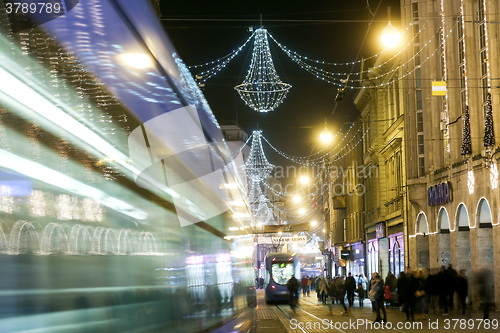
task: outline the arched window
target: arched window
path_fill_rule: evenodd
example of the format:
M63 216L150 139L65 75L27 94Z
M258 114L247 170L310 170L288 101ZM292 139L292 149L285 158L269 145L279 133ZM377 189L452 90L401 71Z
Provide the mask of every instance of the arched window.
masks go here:
M441 233L448 233L450 232L450 228L449 217L447 211L444 207L442 207L439 212L438 217L438 229L440 232Z
M491 210L488 201L484 198L482 198L479 202L477 210L476 221L476 225L480 228L491 228L492 226L492 219Z
M429 233L429 230L426 216L425 215L422 211L417 217L416 227L416 231L417 235L425 235Z
M457 209L456 218L456 225L458 226L458 230L461 231L468 231L470 227L469 221L469 217L467 209L465 205L464 204L460 204Z

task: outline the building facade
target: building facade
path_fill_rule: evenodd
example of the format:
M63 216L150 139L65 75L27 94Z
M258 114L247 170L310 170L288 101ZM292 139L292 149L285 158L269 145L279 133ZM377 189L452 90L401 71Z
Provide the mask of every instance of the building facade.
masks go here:
M469 297L476 308L480 302L477 286L473 281L478 274L489 274L489 290L495 297L496 304L500 304L499 214L498 161L500 156L497 142L500 138L499 49L498 37L500 30L498 23L500 5L498 1L478 0L448 1L444 0L434 2L405 0L401 2L402 14L402 26L412 26L412 32L405 37L410 46L403 53L404 71L403 104L405 108L405 127L407 188L409 201L408 216L409 266L413 269L424 267L436 270L441 266L451 264L457 271L464 269L470 285ZM436 96L432 93L432 81L446 81L446 95Z
M405 240L407 236L406 225L407 197L406 192L405 151L404 130L405 124L400 69L401 65L400 59L395 54L388 54L377 59L364 77L363 84L366 88L360 90L356 96L354 102L356 106L361 112L361 117L365 134L362 147L363 182L366 193L363 197L364 217L363 233L366 244L366 268L368 275L378 271L384 278L390 271L397 276L404 269L407 259Z
M360 172L363 168L362 153L362 142L364 135L363 127L359 119L353 124L344 125L344 136L336 144L339 148L332 151L329 168L331 204L329 218L330 223L326 227L326 243L330 245L330 250L332 254L332 276L346 275L350 272L354 275L366 274L365 270L363 232L363 197L364 193L363 178Z

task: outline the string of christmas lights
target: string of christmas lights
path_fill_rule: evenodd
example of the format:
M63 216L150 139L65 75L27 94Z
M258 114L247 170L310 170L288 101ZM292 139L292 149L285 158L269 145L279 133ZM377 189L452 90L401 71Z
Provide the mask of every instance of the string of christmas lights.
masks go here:
M250 135L248 139L246 141L238 150L233 153L232 152L232 157L233 159L236 158L247 145L250 140L253 136L254 135Z
M364 73L367 73L371 70L362 70L358 72L350 73L352 72L331 72L309 64L305 61L306 57L300 55L296 52L290 50L284 45L280 43L270 34L269 35L271 38L291 59L304 69L311 73L319 78L323 75L325 78L341 80L338 78L334 78L334 76L358 76ZM418 37L421 31L420 29L411 40L402 49L387 60L377 66L379 68L390 62L396 58L410 46L414 39ZM365 61L369 59L379 55L385 51L385 50L378 54L355 62L347 63L345 64L351 64L353 65L362 61ZM350 80L353 81L360 81L358 80Z
M383 53L391 48L387 48L374 55L358 60L350 62L327 62L319 60L312 59L306 56L303 56L294 51L291 50L282 44L278 42L270 33L269 35L278 46L284 51L304 61L308 61L316 63L325 65L340 66L345 66L358 64L364 61L366 61L379 56ZM411 22L410 24L405 30L402 34L404 36L409 30L412 26ZM406 49L416 36L403 48ZM395 58L400 52L395 56L391 57L389 61Z
M325 154L319 157L312 159L308 159L308 157L303 157L295 156L287 154L273 146L267 139L266 137L262 136L264 140L275 152L279 154L283 157L293 162L306 166L321 166L323 161L332 151L336 150L339 146L346 138L350 132L354 125L351 125L346 133L338 144ZM339 131L336 136L341 132ZM357 130L360 131L360 129ZM320 161L320 163L317 162Z
M484 122L484 136L483 143L484 147L492 147L495 145L495 141L493 123L492 104L491 99L491 95L489 92L487 95L487 102L485 111Z
M467 105L466 104L465 111L463 122L462 142L461 151L461 155L468 155L472 154L471 136L470 131L470 122L469 109Z
M261 139L261 131L255 130L252 134L252 143L250 153L247 160L243 166L243 168L248 178L253 182L260 182L264 180L269 177L274 166L270 163L268 161L263 151Z
M191 66L188 66L189 69L193 69L205 67L211 65L216 64L215 66L207 70L201 72L195 75L195 79L200 83L204 83L219 72L226 67L229 62L237 56L240 52L250 41L254 37L255 31L242 45L227 55L214 61L203 64Z

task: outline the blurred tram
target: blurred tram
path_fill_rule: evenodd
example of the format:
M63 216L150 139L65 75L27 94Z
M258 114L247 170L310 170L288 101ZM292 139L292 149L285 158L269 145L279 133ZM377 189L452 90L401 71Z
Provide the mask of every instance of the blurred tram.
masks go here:
M5 13L0 16L0 190L0 332L208 332L251 332L255 326L255 290L251 255L237 251L237 244L226 237L228 228L243 225L233 217L248 215L242 183L232 162L220 128L202 93L163 30L148 0L65 0L65 14L42 25L20 30L12 25Z
M266 302L289 301L289 292L286 285L293 275L298 281L300 286L300 264L298 256L296 254L284 253L269 253L266 257L266 279L265 298Z

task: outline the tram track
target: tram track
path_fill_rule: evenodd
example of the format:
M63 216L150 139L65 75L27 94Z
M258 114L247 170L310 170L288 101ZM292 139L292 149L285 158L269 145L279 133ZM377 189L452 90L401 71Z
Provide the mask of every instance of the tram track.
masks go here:
M331 321L334 318L321 318L303 309L296 305L296 309L321 322L325 320ZM355 316L351 313L348 317L343 317L346 318L353 319L354 321L359 322L358 320L362 320L371 323L372 325L376 323L372 320L366 318ZM385 328L375 329L378 331L382 330L388 332L386 331L391 331L401 333L405 333L405 331L399 330L395 328L391 327L392 328L383 327ZM328 331L334 330L340 333L350 333L337 327L331 326ZM283 309L276 305L277 308L290 320L295 319L287 314ZM306 302L310 304L320 306L324 304L318 304L301 298L301 302ZM296 326L304 333L309 333L309 331L304 328L300 326ZM368 329L366 330L355 330L358 332L373 332L374 329Z

